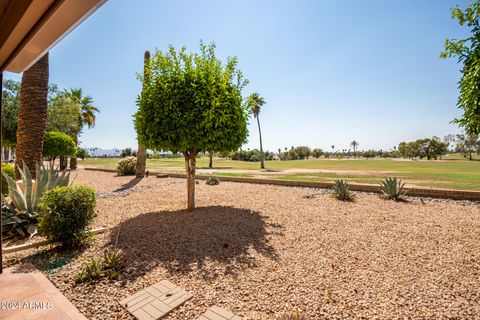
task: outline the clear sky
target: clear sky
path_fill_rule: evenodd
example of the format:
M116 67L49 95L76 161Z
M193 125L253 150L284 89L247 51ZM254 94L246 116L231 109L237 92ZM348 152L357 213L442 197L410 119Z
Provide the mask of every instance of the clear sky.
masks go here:
M144 51L184 45L190 50L197 50L200 39L216 42L218 55L223 58L238 55L240 68L251 82L244 91L245 96L254 91L261 93L267 102L260 116L265 148L274 151L295 145L307 145L329 150L332 144L337 149L347 148L352 139L359 141L361 149L390 149L401 141L460 132L450 121L461 114L455 106L458 94L459 66L454 59L444 60L439 58L445 39L466 37L466 31L450 18L450 8L458 4L464 8L467 2L459 0L348 1L304 0L229 0L109 0L106 4L74 30L50 52L50 81L62 88L81 87L101 110L95 128L85 131L80 140L83 146L107 148L136 147L136 136L131 118L136 109L135 101L141 87L135 73L142 71ZM244 148L258 147L258 128L252 118L248 143ZM6 78L20 79L18 75L6 73Z

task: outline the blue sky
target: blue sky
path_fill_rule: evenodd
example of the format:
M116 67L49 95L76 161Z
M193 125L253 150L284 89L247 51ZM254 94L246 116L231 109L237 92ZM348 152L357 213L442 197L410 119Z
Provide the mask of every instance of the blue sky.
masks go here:
M272 0L202 1L188 0L110 0L56 46L50 53L50 81L62 88L81 87L101 110L95 128L85 131L80 140L83 146L109 148L136 147L136 136L131 118L136 109L135 101L141 87L135 75L142 70L144 51L184 45L196 52L200 40L216 42L218 55L223 58L233 55L238 56L241 70L250 81L244 95L257 90L267 100L260 117L265 147L270 150L298 145L306 145L328 149L334 144L338 150L346 148L353 139L359 141L361 149L390 149L401 141L460 132L457 126L449 123L461 113L456 107L458 93L459 67L455 60L439 59L445 38L463 38L467 32L450 19L450 9L457 4L464 7L467 1L433 0L376 1ZM244 148L258 147L257 124L251 119L249 143ZM6 78L20 79L18 75L6 73Z

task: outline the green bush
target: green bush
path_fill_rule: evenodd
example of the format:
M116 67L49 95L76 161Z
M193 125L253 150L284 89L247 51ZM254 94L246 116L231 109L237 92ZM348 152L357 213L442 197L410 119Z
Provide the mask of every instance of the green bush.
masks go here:
M9 164L1 162L1 169L5 174L9 176L13 179L14 177L15 168L14 165ZM9 192L8 189L8 185L6 179L5 179L2 174L2 194L5 196L7 196Z
M209 185L216 185L220 184L220 179L218 177L214 176L211 176L206 180L206 184Z
M136 164L136 157L126 157L118 161L116 170L118 176L134 175L135 174Z
M46 192L42 199L39 226L39 232L50 240L62 242L64 246L80 245L85 238L87 226L91 223L95 216L96 196L93 188L82 186L74 186L72 187L58 187Z

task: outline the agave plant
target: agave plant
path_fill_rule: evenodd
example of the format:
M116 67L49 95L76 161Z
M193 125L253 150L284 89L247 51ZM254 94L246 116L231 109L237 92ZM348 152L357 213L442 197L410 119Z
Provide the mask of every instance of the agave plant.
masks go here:
M2 206L2 210L1 214L2 220L2 237L7 238L13 237L17 234L24 238L29 233L31 237L37 233L37 214L32 214L26 211L17 212L11 209L11 207L5 203Z
M385 198L397 201L400 200L406 195L407 191L404 187L406 183L402 183L402 181L395 178L387 177L385 180L380 182L380 189L382 194Z
M333 187L334 196L338 199L344 201L349 201L353 200L354 196L354 194L350 192L348 185L346 181L340 179L335 181Z
M42 197L45 192L58 186L68 186L70 178L70 172L56 170L52 167L46 167L40 164L35 164L36 176L36 180L32 179L31 173L27 166L23 163L23 168L18 167L21 177L21 181L16 181L12 178L3 172L2 173L8 185L9 194L13 203L9 204L2 194L2 202L6 207L2 209L2 225L11 236L15 232L22 236L27 233L33 236L37 231L38 206Z

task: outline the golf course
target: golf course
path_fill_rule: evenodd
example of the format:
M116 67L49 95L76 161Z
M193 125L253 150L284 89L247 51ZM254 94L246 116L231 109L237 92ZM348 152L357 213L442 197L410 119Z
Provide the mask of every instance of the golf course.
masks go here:
M266 161L266 170L260 170L258 162L235 161L230 159L218 158L213 158L213 168L208 167L209 157L201 157L197 159L197 174L213 174L219 176L229 176L265 178L285 180L332 182L337 179L342 179L353 183L376 184L385 177L397 177L410 186L456 189L480 190L480 161L476 160L471 161L463 160L461 156L455 154L445 157L449 160L439 160L435 161L398 159L318 159L279 161ZM184 158L172 158L168 159L147 159L147 169L156 172L184 172L185 168ZM115 169L118 159L114 158L87 158L80 164L84 167L110 169Z

